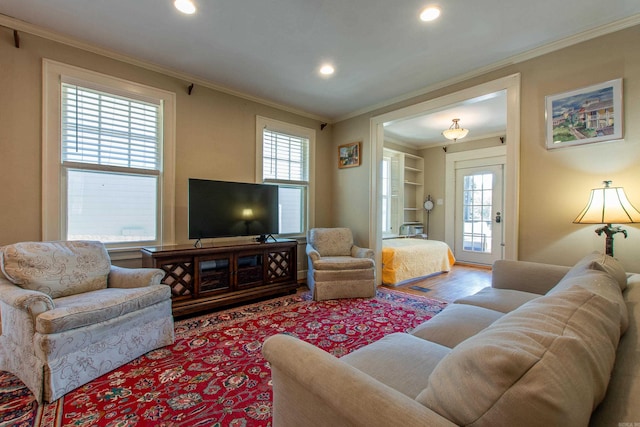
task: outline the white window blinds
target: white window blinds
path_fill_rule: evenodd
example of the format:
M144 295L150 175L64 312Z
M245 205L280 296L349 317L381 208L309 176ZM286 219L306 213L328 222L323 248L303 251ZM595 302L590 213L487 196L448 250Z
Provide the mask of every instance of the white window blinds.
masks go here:
M270 181L299 183L307 183L309 179L308 165L309 149L309 139L285 134L264 129L263 132L263 181Z
M160 105L128 98L62 82L62 163L79 163L149 170L160 170L160 146L161 136L159 114L160 116Z

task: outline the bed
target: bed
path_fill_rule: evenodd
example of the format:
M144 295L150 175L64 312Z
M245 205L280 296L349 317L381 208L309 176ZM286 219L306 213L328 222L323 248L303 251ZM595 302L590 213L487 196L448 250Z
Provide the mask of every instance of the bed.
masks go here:
M383 239L382 258L382 280L384 284L396 285L409 280L442 272L448 272L455 261L454 255L448 245L441 241L410 238Z

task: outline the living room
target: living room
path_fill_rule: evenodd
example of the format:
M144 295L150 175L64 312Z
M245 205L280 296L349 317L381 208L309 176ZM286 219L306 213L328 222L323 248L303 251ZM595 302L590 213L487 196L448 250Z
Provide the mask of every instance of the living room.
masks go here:
M401 100L390 99L385 105L331 119L230 90L187 74L176 72L95 46L4 15L0 15L0 95L0 149L3 161L0 177L5 184L0 192L4 205L1 216L0 245L43 240L48 219L43 212L47 192L43 168L44 101L43 60L47 60L145 85L175 94L175 149L174 176L175 195L170 217L168 243L194 243L188 237L188 178L249 182L256 182L256 138L257 116L315 130L315 176L310 225L318 227L347 226L353 231L355 240L363 246L376 247L377 238L371 217L376 195L372 177L372 160L376 149L371 122L379 117L405 107L442 98L511 76L518 75L519 108L517 144L518 175L514 182L517 219L515 259L570 266L592 251L604 249L604 238L594 233L595 225L578 225L571 223L586 203L590 189L600 187L603 180L612 180L614 185L624 187L631 202L640 206L640 125L635 118L640 115L640 106L634 100L640 96L640 15L633 15L612 24L479 70L441 85L434 85ZM545 97L617 79L623 79L623 140L549 150L546 146ZM640 228L635 224L626 224L627 237L616 235L616 257L628 272L640 272ZM338 147L358 141L362 144L360 167L338 168ZM435 209L431 218L430 238L445 241L445 210ZM139 250L111 253L115 265L136 267L141 265ZM438 171L445 155L441 148L421 152L432 171ZM432 183L428 190L437 198L445 197L445 178L424 174ZM304 277L304 239L300 238L298 275ZM515 143L512 137L505 144Z
M188 94L189 81L122 60L74 40L56 40L45 30L2 16L0 20L3 41L0 45L3 66L1 122L4 165L0 173L3 179L2 198L8 208L2 212L3 223L12 225L0 228L0 244L42 239L42 59L46 58L174 92L176 97L175 221L175 243L187 243L187 180L192 177L247 182L255 180L255 116L262 116L316 130L314 221L315 226L351 226L357 242L374 247L370 234L371 148L370 118L405 106L433 99L513 74L520 74L520 173L518 186L519 220L517 243L518 259L571 265L587 250L601 250L604 242L590 228L571 223L585 203L590 190L608 179L623 187L632 203L640 199L638 160L640 147L636 142L640 129L634 118L640 108L632 101L638 94L640 55L634 47L640 37L640 28L635 15L618 24L623 29L582 41L538 56L516 59L495 69L378 109L322 126L323 119L314 118L200 85ZM545 149L545 96L618 78L624 80L624 140L556 150ZM640 243L638 227L629 225L627 238L616 238L616 255L629 271L640 271L640 261L636 256ZM362 140L361 167L342 169L336 167L337 146ZM440 209L431 218L431 234L434 239L444 240L444 213ZM13 30L16 26L27 29L19 32L20 48L14 46ZM443 194L445 188L434 188L433 192Z

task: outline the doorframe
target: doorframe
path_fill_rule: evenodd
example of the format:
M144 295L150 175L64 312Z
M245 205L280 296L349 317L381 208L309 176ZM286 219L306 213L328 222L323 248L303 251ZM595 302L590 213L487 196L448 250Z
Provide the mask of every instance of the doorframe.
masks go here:
M511 259L516 260L518 255L518 231L519 225L518 210L519 206L520 132L520 73L517 73L447 95L376 116L370 119L371 157L369 237L369 247L375 249L378 283L381 277L381 256L382 244L381 221L381 202L378 192L380 186L382 158L384 139L384 123L392 121L415 116L469 99L503 90L507 90L507 118L505 143L507 154L507 162L505 166L505 176L510 177L505 182L505 210L508 207L510 213L509 224L505 224L505 259Z
M445 241L454 251L455 239L455 227L457 218L455 217L456 191L456 178L457 164L463 162L478 161L477 167L500 164L504 165L502 181L503 191L503 220L502 224L503 236L502 259L517 259L508 257L507 252L511 245L507 243L507 228L513 225L511 219L518 213L514 211L515 206L507 204L506 199L506 183L508 182L507 171L507 150L505 146L497 146L488 148L467 151L455 153L447 153L445 158Z

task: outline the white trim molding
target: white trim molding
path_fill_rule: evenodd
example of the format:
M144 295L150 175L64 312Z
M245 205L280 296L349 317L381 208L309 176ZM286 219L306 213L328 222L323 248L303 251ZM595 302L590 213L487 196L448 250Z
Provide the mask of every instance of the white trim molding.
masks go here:
M161 101L163 118L162 179L161 184L159 220L161 224L161 243L167 245L175 243L175 143L176 97L175 93L143 85L47 59L43 59L43 94L42 115L43 119L42 136L42 240L61 240L65 220L62 216L61 171L61 82L63 76L82 80L101 86L154 98ZM122 248L111 248L133 253L136 248L122 244Z

